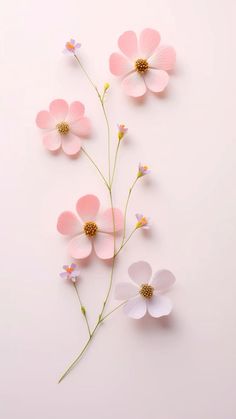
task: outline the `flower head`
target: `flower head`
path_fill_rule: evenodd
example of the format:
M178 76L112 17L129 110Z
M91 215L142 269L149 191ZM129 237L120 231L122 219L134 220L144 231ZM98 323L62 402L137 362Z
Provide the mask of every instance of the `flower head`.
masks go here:
M128 270L128 273L131 279L131 283L125 282L121 282L116 286L115 293L115 298L118 300L127 300L124 306L124 312L130 317L136 319L140 319L148 312L151 316L156 318L168 315L172 309L171 301L167 297L162 295L164 293L175 283L175 277L169 270L161 270L155 273L152 278L152 268L147 262L139 261L131 265Z
M143 166L140 162L139 165L139 167L137 177L139 178L144 176L150 173L152 171L150 170L149 170L148 166L144 165Z
M63 151L68 155L74 155L78 153L81 147L82 142L81 137L87 137L90 133L91 130L90 125L90 121L84 114L85 109L83 104L78 101L72 102L69 106L66 101L62 99L56 99L49 104L49 111L43 110L38 113L36 119L36 123L38 127L44 130L43 143L46 148L51 151L55 151L62 147Z
M139 228L149 229L150 227L150 219L146 217L142 214L136 214L137 221L136 225L136 229Z
M117 124L118 130L118 139L120 140L124 137L128 130L127 126L126 128L124 124Z
M77 51L78 51L81 46L81 44L76 42L74 39L70 39L70 41L66 42L65 47L66 48L62 51L66 54L71 54L75 55Z
M99 199L94 195L86 195L77 200L76 209L78 216L68 210L64 212L58 217L57 228L60 233L64 235L73 236L69 244L69 252L72 257L78 259L83 259L87 257L91 254L93 248L98 257L102 259L110 259L114 256L113 213L114 210L115 231L118 232L122 230L123 226L123 216L120 210L116 208L114 208L113 212L111 208L98 215L100 204Z
M168 83L169 79L168 71L173 69L176 58L175 50L169 46L160 46L160 34L154 29L147 28L142 31L138 41L136 34L132 31L126 31L119 37L118 42L119 48L123 54L117 53L110 54L110 70L113 75L123 77L122 86L126 94L130 96L137 97L143 96L148 89L153 92L160 92L164 90Z
M73 263L70 265L64 265L63 267L64 271L60 273L60 277L64 279L71 280L72 282L76 282L78 279L80 272L77 264Z

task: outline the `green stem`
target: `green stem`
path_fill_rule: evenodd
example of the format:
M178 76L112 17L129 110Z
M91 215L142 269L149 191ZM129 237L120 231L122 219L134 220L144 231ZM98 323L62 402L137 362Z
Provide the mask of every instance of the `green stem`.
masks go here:
M125 301L124 301L117 306L109 312L104 316L102 317L101 322L105 320L107 318L114 312L126 303L127 303L128 300L127 300Z
M131 194L136 183L138 179L138 177L137 176L130 188L128 194L125 206L124 216L124 220L123 235L121 244L122 248L125 241L126 235L126 224L127 214L128 206L131 195Z
M101 171L98 166L93 159L83 147L81 147L81 150L86 156L94 166L102 178L107 188L109 189L109 185L105 177Z
M128 237L121 245L115 254L116 257L128 242L131 238L137 229L137 227L135 227L133 231L132 231Z
M86 311L84 306L83 305L79 294L78 289L75 282L74 283L73 282L74 286L80 305L81 309L81 311L85 319L89 335L91 338L91 331L87 317Z
M113 184L115 172L117 163L117 159L120 145L120 141L122 140L119 140L117 144L115 155L114 163L111 179L111 184L110 182L111 189Z

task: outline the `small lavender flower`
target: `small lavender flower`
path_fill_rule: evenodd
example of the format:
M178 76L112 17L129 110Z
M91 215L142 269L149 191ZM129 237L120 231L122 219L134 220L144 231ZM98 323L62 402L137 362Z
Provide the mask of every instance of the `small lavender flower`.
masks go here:
M148 166L144 165L143 166L140 162L139 165L139 167L137 177L139 178L144 176L150 173L152 171L150 170L149 170Z
M124 137L128 130L127 126L126 128L124 124L117 124L118 130L118 139L120 140Z
M64 265L63 267L64 271L60 273L60 277L64 279L70 280L75 283L78 279L80 272L78 266L74 263L70 264L72 265Z
M140 228L149 229L150 227L150 219L146 217L142 214L136 214L137 221L136 226L136 228Z
M75 55L78 50L81 46L81 44L76 42L74 39L70 39L70 41L66 42L65 47L66 48L62 51L67 54L69 54L67 53Z

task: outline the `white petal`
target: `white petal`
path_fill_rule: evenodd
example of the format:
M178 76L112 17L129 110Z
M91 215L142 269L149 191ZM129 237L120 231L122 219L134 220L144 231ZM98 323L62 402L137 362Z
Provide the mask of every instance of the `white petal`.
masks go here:
M128 273L130 277L135 283L139 285L147 283L149 283L152 273L152 269L150 265L146 262L144 261L140 261L135 263L134 263L129 267L128 272Z
M156 272L151 282L151 285L159 292L164 292L166 291L174 284L176 280L174 276L170 271L166 270L161 270L157 272Z
M171 312L172 308L172 304L168 297L163 296L159 295L153 295L151 299L147 300L147 307L148 311L151 316L156 318L168 315Z
M138 296L130 300L125 304L124 309L124 313L128 315L130 317L134 319L139 319L143 317L146 313L147 307L146 300L140 296Z

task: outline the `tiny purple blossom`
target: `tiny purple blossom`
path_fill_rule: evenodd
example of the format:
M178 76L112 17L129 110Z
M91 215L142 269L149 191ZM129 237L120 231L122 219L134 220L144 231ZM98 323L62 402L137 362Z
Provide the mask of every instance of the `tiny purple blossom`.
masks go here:
M75 55L77 51L81 46L81 44L76 42L74 39L70 39L70 41L66 42L65 47L66 48L62 51L67 54L69 54L67 53Z
M127 133L128 129L124 124L117 124L118 130L118 137L120 141L124 136Z
M78 266L74 263L70 264L72 265L64 265L63 267L64 271L60 273L60 277L64 279L70 280L75 283L78 279L80 272Z
M150 218L145 217L143 214L136 214L137 221L136 226L136 228L140 228L149 229L150 227Z
M146 175L150 173L152 171L147 167L149 166L143 165L140 163L139 162L139 167L137 176L138 178Z

